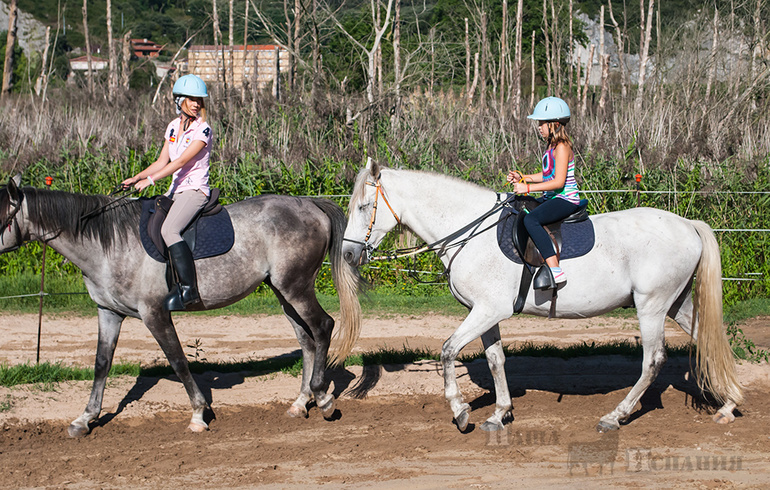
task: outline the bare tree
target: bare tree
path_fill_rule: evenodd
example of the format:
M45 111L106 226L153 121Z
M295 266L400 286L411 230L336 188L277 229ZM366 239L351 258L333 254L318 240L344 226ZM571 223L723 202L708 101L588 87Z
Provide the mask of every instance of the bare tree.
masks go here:
M367 87L366 89L367 99L370 105L374 104L375 99L374 90L376 75L376 55L381 45L382 38L388 30L391 21L392 9L394 0L388 0L385 12L385 19L382 23L373 25L374 41L370 50L357 39L348 32L333 13L329 11L330 17L338 28L360 51L366 55L367 62L365 66L367 77ZM381 7L379 1L371 0L372 16L375 22L377 22L375 11Z
M212 0L212 8L213 30L214 42L215 50L219 49L221 37L221 33L219 25L219 21L217 5L217 0ZM216 63L216 78L218 82L220 78L220 72L219 59L217 55L215 55ZM222 61L224 61L224 57L222 55ZM224 70L224 64L222 68Z
M87 0L83 0L83 5L82 10L84 34L86 47L87 65L88 90L90 95L94 93L94 85L92 65L92 58L90 40L87 18Z
M400 114L401 90L402 77L401 68L401 33L400 29L401 17L401 4L400 0L396 0L395 4L393 28L393 43L392 41L394 56L394 83L395 101L392 120L395 129L398 129L398 122Z
M481 49L480 84L480 110L485 112L486 104L486 77L487 55L489 48L487 32L488 30L488 19L485 6L482 2L481 25L482 42Z
M552 55L551 55L548 17L547 0L543 0L543 25L542 29L544 34L546 53L546 68L547 90L547 95L553 95L552 79L551 68L552 64L551 59Z
M569 0L569 41L569 58L568 75L569 79L568 84L568 92L572 94L573 85L574 69L574 43L573 20L573 0Z
M644 92L644 88L646 72L646 67L648 60L650 40L651 40L652 16L654 5L654 0L649 0L647 20L642 23L645 27L642 37L644 41L641 45L640 65L639 70L637 95L635 105L637 113L641 110L642 100ZM643 3L644 0L639 0Z
M507 13L508 7L508 0L503 0L502 5L502 20L501 43L499 69L500 99L499 99L501 108L505 98L505 91L506 81L505 77L506 71L506 64L508 53L508 39L507 35L508 27L508 17Z
M106 0L106 19L108 35L108 48L109 54L108 58L109 62L108 85L108 91L107 95L108 99L114 98L114 93L117 88L118 79L115 46L112 24L112 4L111 0Z
M535 88L536 75L535 64L534 50L535 52L535 32L533 29L531 36L531 81L530 102L529 104L531 108L534 104Z
M591 44L588 61L585 71L585 78L582 89L581 106L581 111L584 115L586 111L588 88L590 84L590 79L593 60L595 49L595 45Z
M605 56L605 14L604 5L602 5L600 9L600 28L599 33L600 39L599 60L600 58L602 80L601 93L599 104L600 109L603 113L605 107L608 88L608 84L605 79L608 75L609 72L608 67L605 67L605 62L608 62L608 57Z
M130 71L129 73L130 48L131 47L130 38L133 31L129 30L124 34L122 41L122 49L121 72L121 84L124 90L129 90Z
M628 73L625 66L624 47L624 38L625 36L614 16L612 8L612 4L610 0L608 0L608 6L610 18L615 28L615 33L619 63L619 67L621 78L621 96L624 100L627 96L628 78Z
M718 46L718 37L719 11L715 7L714 12L712 38L712 44L709 64L710 65L706 88L705 97L707 104L710 98L711 91L716 75L717 62L716 61Z
M228 39L229 43L229 47L228 54L229 52L228 63L228 71L231 88L234 86L234 60L233 58L234 54L233 50L234 42L234 0L229 0L229 37Z
M18 13L17 4L17 0L11 0L9 7L9 16L7 38L3 69L2 88L0 92L0 99L4 99L10 93L12 86L13 56L13 52L16 41L17 19Z
M249 3L245 1L244 24L244 31L242 61L242 63L241 97L243 103L246 99L246 89L247 85L246 76L246 72L248 48L248 21ZM253 83L256 83L255 70L256 72L256 64L252 70L251 77Z
M47 26L46 29L45 40L45 44L42 56L41 72L35 83L35 91L38 96L40 95L43 88L47 84L48 76L47 62L50 40L50 26Z
M474 56L474 74L472 83L466 95L466 106L470 106L472 104L473 96L475 92L479 77L479 52L476 52Z
M464 92L466 96L469 94L470 88L471 79L470 75L471 71L471 54L469 32L469 21L467 17L464 18L465 28L465 49L466 53L465 76L466 74L465 90Z
M523 45L522 41L523 17L523 0L518 0L517 9L515 40L515 47L516 53L513 66L513 97L514 103L513 114L514 118L518 118L520 109L522 92L521 87L522 61L522 49Z

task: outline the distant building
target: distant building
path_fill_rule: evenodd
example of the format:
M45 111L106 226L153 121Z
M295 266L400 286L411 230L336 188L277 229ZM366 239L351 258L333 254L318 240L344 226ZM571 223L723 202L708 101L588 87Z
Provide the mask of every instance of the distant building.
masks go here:
M81 71L88 71L88 56L81 56L69 60L71 70L74 72ZM108 60L92 55L91 58L91 70L96 71L106 69L108 65Z
M135 56L142 58L148 57L149 58L153 58L158 57L160 52L163 48L162 46L147 39L131 39L131 48Z
M232 63L233 83L234 87L240 87L244 80L260 89L270 86L275 78L277 67L280 72L288 71L288 51L276 45L246 45L225 46L205 45L192 45L188 52L188 59L177 64L179 71L197 75L207 82L216 82L218 78L217 73L223 73L223 64L228 74Z

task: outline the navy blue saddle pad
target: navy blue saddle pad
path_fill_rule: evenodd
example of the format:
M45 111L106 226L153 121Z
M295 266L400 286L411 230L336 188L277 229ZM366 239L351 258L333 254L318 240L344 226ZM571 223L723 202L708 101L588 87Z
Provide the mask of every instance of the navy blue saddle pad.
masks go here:
M226 208L224 208L215 215L200 217L182 234L186 241L190 243L189 238L190 232L194 226L198 226L195 232L195 244L192 251L194 260L220 255L229 251L234 243L234 232L231 220ZM155 199L139 199L142 203L142 211L139 224L141 241L147 253L154 259L160 262L167 262L166 250L159 250L150 237L146 227L151 213L155 212L154 205Z
M576 223L565 223L561 225L562 243L562 249L560 255L561 260L579 257L589 252L595 244L595 236L593 224L590 218ZM502 209L497 227L497 239L501 250L506 257L518 264L523 263L515 249L512 236L513 228L518 212L511 207L507 206Z

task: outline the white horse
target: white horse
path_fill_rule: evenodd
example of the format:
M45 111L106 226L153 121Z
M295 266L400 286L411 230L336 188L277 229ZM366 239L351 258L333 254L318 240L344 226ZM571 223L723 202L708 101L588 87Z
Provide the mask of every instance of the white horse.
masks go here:
M737 380L734 358L722 325L721 263L717 242L711 229L705 222L686 219L668 212L650 208L639 208L591 216L595 231L595 247L584 256L560 261L569 280L559 287L555 316L561 318L583 318L597 316L620 307L634 306L637 310L643 349L642 375L622 402L614 410L600 419L596 429L601 432L618 429L658 374L667 357L664 345L664 323L667 314L697 341L698 379L700 388L708 391L723 405L713 417L720 424L734 421L733 409L743 401L742 389ZM506 258L498 246L494 225L500 212L484 217L498 202L497 192L441 174L383 168L371 162L358 175L350 205L343 255L350 264L364 264L389 230L401 223L431 245L448 270L448 285L454 297L471 311L442 347L445 394L459 430L466 430L471 406L464 402L456 381L454 361L463 347L481 336L496 392L496 409L481 429L498 431L513 408L505 373L499 322L512 316L523 267ZM548 317L552 292L530 290L523 313ZM473 234L464 245L458 245Z

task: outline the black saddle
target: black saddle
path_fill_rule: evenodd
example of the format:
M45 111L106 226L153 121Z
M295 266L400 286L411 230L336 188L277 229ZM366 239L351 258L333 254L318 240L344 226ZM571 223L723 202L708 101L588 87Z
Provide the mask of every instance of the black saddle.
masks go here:
M193 253L193 258L198 259L216 256L228 252L234 244L234 232L229 214L226 209L219 202L220 189L212 188L209 201L181 235ZM173 202L169 197L163 195L140 200L142 204L142 211L140 219L140 232L141 240L146 252L154 259L160 262L166 262L168 258L167 248L160 233L161 227Z
M555 283L549 267L544 266L545 263L539 251L532 241L523 223L524 216L544 201L527 196L517 196L503 211L497 232L498 242L503 253L514 262L524 264L518 297L514 306L514 311L519 314L523 309L533 276L535 277L534 288L544 290L553 288L555 293ZM581 200L577 210L573 214L561 221L547 225L545 228L552 240L557 256L560 260L582 256L591 250L595 242L594 229L587 212L588 200Z

